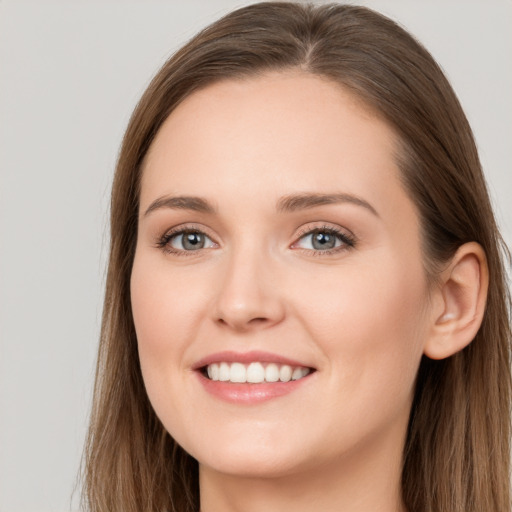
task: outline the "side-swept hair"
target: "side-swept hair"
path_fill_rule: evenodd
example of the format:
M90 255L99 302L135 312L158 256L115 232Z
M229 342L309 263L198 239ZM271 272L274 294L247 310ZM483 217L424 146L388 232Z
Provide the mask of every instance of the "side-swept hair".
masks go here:
M92 512L197 512L199 507L198 463L182 450L161 425L147 398L141 374L130 301L130 277L136 244L141 164L162 123L186 96L219 80L249 76L275 70L296 69L330 79L350 91L387 122L399 136L401 150L398 157L403 185L420 214L425 272L433 284L440 267L464 242L477 241L485 251L491 277L484 321L470 346L446 360L421 360L403 459L402 489L404 503L410 512L510 512L510 451L511 353L510 300L503 263L508 255L496 225L471 129L453 90L431 55L410 35L391 20L364 7L336 4L319 6L272 2L251 5L232 12L202 31L166 62L144 93L131 118L122 144L112 191L111 216L111 247L92 415L85 454L84 505Z

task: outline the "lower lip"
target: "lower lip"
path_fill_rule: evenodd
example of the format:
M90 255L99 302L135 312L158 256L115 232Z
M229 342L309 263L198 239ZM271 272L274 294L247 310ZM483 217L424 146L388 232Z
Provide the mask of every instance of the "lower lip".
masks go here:
M312 373L300 379L286 382L266 383L235 383L220 381L214 381L207 378L198 370L197 374L201 383L206 391L216 397L224 401L232 403L249 405L263 402L289 394L296 390L310 380L313 374Z

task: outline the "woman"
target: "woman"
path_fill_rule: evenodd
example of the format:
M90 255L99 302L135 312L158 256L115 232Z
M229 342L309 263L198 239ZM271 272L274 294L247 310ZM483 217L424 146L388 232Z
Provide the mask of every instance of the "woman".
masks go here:
M365 8L339 5L315 6L264 2L237 10L201 32L164 65L144 94L130 121L120 155L112 192L111 251L93 412L86 457L86 495L90 510L128 511L315 510L438 512L510 511L509 467L510 437L510 342L509 303L501 254L502 242L495 223L471 130L451 87L427 51L393 22Z

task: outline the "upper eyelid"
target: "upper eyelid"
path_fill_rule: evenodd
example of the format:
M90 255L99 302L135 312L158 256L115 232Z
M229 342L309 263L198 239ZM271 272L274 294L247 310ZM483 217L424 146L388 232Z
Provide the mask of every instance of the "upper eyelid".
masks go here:
M309 235L315 231L322 231L320 230L330 231L342 236L352 239L356 239L355 235L348 229L337 224L332 224L325 221L312 221L301 226L298 231L296 229L291 243L292 245L305 236ZM203 234L212 240L215 244L220 245L222 242L222 238L212 233L212 230L205 226L197 223L182 223L165 230L157 239L170 238L188 231L196 231Z
M300 232L295 237L295 239L291 246L292 249L299 251L304 251L311 254L318 255L324 255L326 256L343 252L356 247L358 243L358 238L354 235L352 231L337 224L328 225L326 222L321 225L315 225L307 224L302 227ZM342 242L340 246L327 249L318 249L304 248L299 246L302 239L313 235L313 233L322 231L331 233Z
M208 234L204 228L199 228L190 224L181 224L168 229L161 235L156 237L155 243L155 247L170 255L173 254L176 256L191 256L200 254L204 250L209 250L216 247L204 247L194 250L189 250L172 247L171 242L176 237L182 236L188 232L194 232L202 234L212 242L215 246L219 246L219 245L215 238Z
M212 239L216 237L211 233L211 230L203 226L193 223L187 224L189 223L183 223L165 230L162 236L172 236L180 234L186 232L196 232L201 233Z
M341 235L344 235L351 238L356 238L352 231L346 228L336 224L332 224L324 222L316 223L318 222L313 222L305 225L300 228L299 232L295 235L296 239L300 238L315 231L320 231L324 230L327 231L331 231ZM318 225L321 223L323 225Z
M346 228L333 224L327 223L324 221L313 221L302 226L294 236L297 238L316 230L322 230L338 232L353 236L352 232ZM172 227L164 231L163 235L172 234L176 234L188 231L195 231L203 233L206 235L211 236L211 230L205 226L194 223L183 223Z
M182 235L187 232L197 232L202 234L217 246L219 246L218 238L209 233L210 230L202 226L199 226L195 223L182 223L167 229L160 234L156 234L154 240L155 247L162 249L169 247L173 238ZM179 252L198 252L202 250L201 248L196 251L187 251L174 248L172 252L178 253ZM210 249L209 247L204 249Z

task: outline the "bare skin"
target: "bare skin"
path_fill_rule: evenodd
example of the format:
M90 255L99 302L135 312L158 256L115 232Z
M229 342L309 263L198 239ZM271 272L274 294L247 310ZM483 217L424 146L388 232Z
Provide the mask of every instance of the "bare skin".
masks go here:
M460 300L448 301L442 289L427 301L429 291L423 267L418 217L414 205L401 185L395 159L396 137L391 129L339 86L312 75L293 72L270 74L242 81L225 81L190 95L167 119L148 152L142 180L138 240L131 282L133 309L143 376L151 403L169 433L199 462L202 512L263 512L292 511L403 512L400 490L401 459L417 370L422 355L432 350L436 357L446 357L470 341L439 344L439 325L458 318ZM217 385L218 394L209 391L208 367L197 369L198 363L225 351L242 356L253 350L296 361L311 373L284 395L242 402L226 398L229 383ZM480 280L482 256L474 246L459 255L463 265L458 283ZM465 301L465 311L477 302Z

